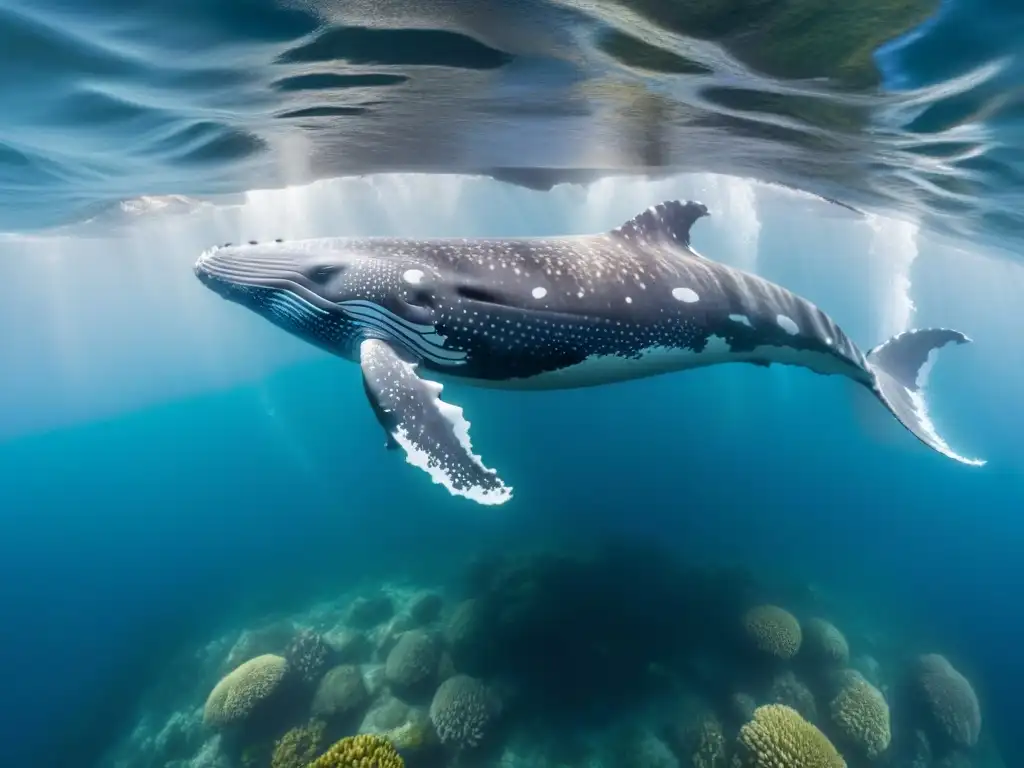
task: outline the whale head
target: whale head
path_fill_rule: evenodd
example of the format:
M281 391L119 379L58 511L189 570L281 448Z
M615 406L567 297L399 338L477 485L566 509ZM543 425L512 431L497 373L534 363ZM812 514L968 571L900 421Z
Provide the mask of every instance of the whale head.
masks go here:
M433 318L434 299L426 284L425 271L406 259L378 252L357 243L328 239L221 246L204 252L193 266L197 278L215 293L250 310L296 336L342 357L353 358L359 341L371 337L395 340L418 355L437 358L464 357L440 349L445 340L436 333Z

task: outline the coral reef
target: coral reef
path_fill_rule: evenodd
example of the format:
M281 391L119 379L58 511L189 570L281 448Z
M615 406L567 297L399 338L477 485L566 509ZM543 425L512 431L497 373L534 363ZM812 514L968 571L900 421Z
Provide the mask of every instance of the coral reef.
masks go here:
M729 761L727 742L721 722L712 712L705 712L685 723L676 730L676 751L682 765L692 768L727 768Z
M940 655L917 656L860 618L849 635L822 617L799 623L795 615L839 615L844 609L799 583L758 584L741 569L686 568L658 551L618 542L584 551L480 556L465 580L465 592L449 593L407 582L363 585L275 621L261 618L254 629L227 633L181 653L185 661L167 672L187 684L163 684L105 768L399 768L635 768L846 768L963 768L1001 765L988 751L993 740L982 734L979 702L969 682ZM240 661L218 680L225 658Z
M358 597L350 605L345 621L348 626L359 629L370 629L390 619L395 611L393 601L386 594L379 594L372 597Z
M284 655L293 674L303 683L307 685L314 685L326 671L331 650L321 635L309 629L302 629L289 644Z
M372 647L365 633L342 626L338 626L324 634L324 640L330 649L336 662L342 664L351 664L364 663L370 660Z
M743 617L743 625L746 635L754 648L763 653L782 660L788 660L794 657L800 649L802 642L802 631L799 623L793 615L784 609L773 605L762 605L749 610Z
M443 598L438 593L430 591L420 591L409 602L407 609L409 615L418 626L429 624L439 618L443 607Z
M336 743L325 753L310 763L308 768L404 768L405 764L393 745L385 738L377 735L364 734L344 738Z
M258 628L243 630L230 649L221 666L223 672L233 670L245 662L262 655L268 654L283 655L285 650L295 633L295 626L290 622L281 620Z
M977 743L981 729L981 715L979 701L969 681L943 656L936 654L925 654L917 659L914 672L915 682L920 699L931 718L937 731L958 746L971 748Z
M739 742L743 749L741 763L752 768L846 768L846 763L834 746L820 730L800 716L794 709L778 704L769 704L756 709L752 720L740 729Z
M204 723L220 727L238 724L247 718L278 689L288 668L286 661L283 657L267 654L247 661L220 680L208 696L204 710Z
M829 622L819 618L813 618L804 623L802 630L803 639L801 654L805 655L810 659L825 666L843 668L849 663L850 653L848 642L842 632Z
M439 686L430 705L429 715L441 742L462 749L475 747L486 737L489 727L500 709L494 695L481 681L465 675L456 675Z
M775 703L783 704L797 711L802 717L811 722L815 722L818 716L815 698L808 686L801 682L792 671L785 671L774 678L769 695L770 700Z
M857 673L855 673L830 704L830 713L832 721L847 743L872 760L877 758L888 749L891 741L891 728L889 707L883 695Z
M317 717L330 718L345 717L356 713L369 703L369 696L362 672L356 665L340 665L331 669L322 677L314 695L311 707L312 714Z
M423 630L416 629L403 633L388 655L385 668L385 675L388 682L397 691L413 695L433 689L437 676L442 654L441 645L435 636Z
M270 768L305 768L321 751L325 730L325 723L315 719L307 725L290 729L275 744L271 759Z

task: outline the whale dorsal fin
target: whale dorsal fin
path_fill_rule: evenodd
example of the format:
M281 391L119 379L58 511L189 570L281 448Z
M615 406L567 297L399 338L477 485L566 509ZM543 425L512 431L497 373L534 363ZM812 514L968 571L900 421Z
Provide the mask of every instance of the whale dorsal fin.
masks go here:
M690 231L695 221L709 214L707 206L695 201L670 200L649 208L613 230L611 234L629 239L660 240L677 243L686 247L690 246Z

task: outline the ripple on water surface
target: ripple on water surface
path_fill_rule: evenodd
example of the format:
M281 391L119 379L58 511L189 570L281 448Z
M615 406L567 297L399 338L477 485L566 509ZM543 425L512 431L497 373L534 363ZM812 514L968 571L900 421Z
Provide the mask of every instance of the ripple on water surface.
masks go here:
M745 175L795 186L868 209L895 209L942 229L1018 236L1024 225L1024 102L1018 85L1024 75L1024 7L1000 1L928 0L803 0L778 4L754 0L517 0L356 0L346 3L255 0L242 9L229 0L175 2L96 0L85 10L70 0L13 0L0 9L0 77L6 116L0 132L0 228L11 229L47 225L83 216L100 206L146 194L214 194L352 173L410 171L487 173L535 187L612 172L710 171Z

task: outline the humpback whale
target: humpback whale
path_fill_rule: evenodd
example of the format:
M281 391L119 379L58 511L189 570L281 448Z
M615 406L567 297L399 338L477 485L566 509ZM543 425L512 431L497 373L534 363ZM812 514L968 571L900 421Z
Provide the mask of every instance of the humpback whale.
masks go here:
M473 451L463 409L440 398L444 380L479 386L533 389L583 387L730 362L797 365L819 373L844 376L869 389L892 415L925 445L954 460L976 466L985 462L960 456L939 435L928 414L919 374L933 349L971 341L959 331L941 328L907 330L865 353L815 304L770 281L699 255L691 245L691 227L709 212L700 202L674 200L651 207L615 229L593 235L510 239L330 238L218 246L204 252L195 263L195 275L212 290L318 347L360 365L365 394L387 437L387 448L403 451L409 463L425 471L452 494L490 505L509 501L513 489Z

